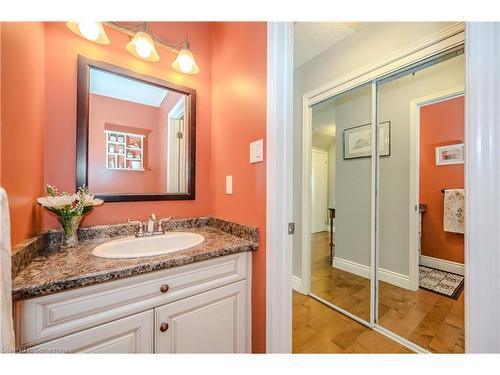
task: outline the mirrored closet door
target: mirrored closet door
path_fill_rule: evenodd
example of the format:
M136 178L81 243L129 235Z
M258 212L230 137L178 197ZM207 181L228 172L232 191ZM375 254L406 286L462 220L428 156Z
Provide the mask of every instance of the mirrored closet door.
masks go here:
M324 302L333 305L358 319L369 322L371 305L370 299L371 291L371 183L372 163L370 142L371 138L372 88L370 84L346 92L314 105L312 109L312 143L311 220L311 264L310 293Z
M464 96L465 62L462 46L458 46L315 104L311 108L312 122L310 294L322 302L420 352L464 353L464 203L466 193L464 189ZM379 145L373 151L372 144Z
M447 353L464 351L463 296L464 231L463 224L464 194L464 102L463 91L465 75L463 47L446 52L377 82L377 116L381 147L378 154L377 223L377 324L406 340L430 352ZM453 225L446 224L448 219L453 220Z

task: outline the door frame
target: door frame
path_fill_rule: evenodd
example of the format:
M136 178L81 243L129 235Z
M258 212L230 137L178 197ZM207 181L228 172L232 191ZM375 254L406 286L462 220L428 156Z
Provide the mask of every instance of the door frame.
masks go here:
M410 286L411 290L418 290L419 286L419 264L420 262L418 248L418 237L419 215L418 210L419 198L420 166L420 109L425 106L452 99L457 97L464 96L465 92L464 85L440 91L423 97L414 99L410 103L410 194L409 217L409 268Z
M326 195L325 206L326 210L325 211L325 215L324 219L326 220L328 215L328 207L329 203L328 200L329 186L328 171L329 173L328 166L328 159L329 153L325 150L314 147L313 146L312 151L313 152L314 152L322 154L326 156ZM328 231L327 225L326 222L323 226L323 231ZM312 179L312 175L311 173L311 177Z
M293 80L293 22L267 22L267 120L266 143L266 295L266 353L292 353L292 237L288 232L289 223L293 221Z

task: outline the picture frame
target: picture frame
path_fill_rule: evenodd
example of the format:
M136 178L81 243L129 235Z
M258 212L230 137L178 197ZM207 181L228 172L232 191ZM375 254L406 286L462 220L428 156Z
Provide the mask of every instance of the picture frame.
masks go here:
M372 150L371 147L372 138L371 131L371 123L367 124L345 129L343 133L344 160L371 157ZM390 156L391 121L386 121L379 124L379 156L383 157Z
M464 164L464 146L463 142L458 144L454 144L437 147L435 149L436 166L452 165L459 164Z

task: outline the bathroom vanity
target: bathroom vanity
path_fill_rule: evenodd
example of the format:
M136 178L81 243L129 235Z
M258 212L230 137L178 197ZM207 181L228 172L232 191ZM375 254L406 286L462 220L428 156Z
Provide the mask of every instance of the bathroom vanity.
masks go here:
M93 249L115 237L121 238L131 230L130 225L81 228L80 237L89 237L76 248L68 251L49 245L17 274L13 282L13 292L15 315L16 341L19 349L35 352L150 353L247 353L251 347L251 251L257 249L257 229L213 218L199 218L170 223L177 231L197 233L206 239L203 243L188 249L161 256L127 259L103 259L92 254Z

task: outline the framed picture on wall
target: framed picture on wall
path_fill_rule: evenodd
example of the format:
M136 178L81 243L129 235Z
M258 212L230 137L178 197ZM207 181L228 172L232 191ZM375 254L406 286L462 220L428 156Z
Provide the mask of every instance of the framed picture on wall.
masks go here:
M435 149L436 165L438 166L458 164L464 164L464 144L462 143L460 144L455 144L437 147Z
M344 130L343 135L344 156L344 160L359 158L370 157L372 152L372 137L371 124L367 124L350 128ZM390 156L390 121L379 123L379 156Z

